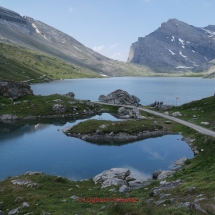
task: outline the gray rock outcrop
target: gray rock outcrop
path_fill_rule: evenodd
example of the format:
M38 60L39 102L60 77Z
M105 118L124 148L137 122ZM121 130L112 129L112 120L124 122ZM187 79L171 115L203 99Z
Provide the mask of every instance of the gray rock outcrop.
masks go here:
M183 115L179 112L175 112L171 114L173 115L171 116L178 117L179 115L179 117Z
M153 178L156 179L160 180L165 178L169 176L172 176L175 172L176 171L168 170L157 170L153 172Z
M4 115L0 115L0 119L3 120L17 120L20 118L18 116L10 114L2 114Z
M144 187L150 184L151 182L148 180L138 179L134 179L136 180L130 181L128 182L130 187L132 190L142 188L140 187Z
M184 165L184 163L187 159L188 158L184 157L182 158L181 158L174 162L174 166L180 166Z
M106 96L104 95L100 95L99 97L99 101L104 102L109 104L126 105L131 105L138 104L140 101L140 99L133 95L131 95L125 91L119 89L111 93Z
M23 95L33 94L33 91L31 90L29 85L22 83L15 82L11 81L0 81L0 95L2 95L2 96L14 99L18 99L20 97L25 96Z
M26 202L23 202L22 205L23 208L27 208L31 206Z
M19 213L19 209L17 207L16 209L10 210L8 213L8 215L13 215Z
M93 178L93 182L94 180L95 184L100 183L102 183L102 188L107 187L113 185L122 185L126 184L126 177L130 175L131 173L129 169L121 168L112 168L112 169L104 171L101 173L97 175Z
M158 72L163 72L184 71L188 70L199 71L205 69L209 66L207 63L215 58L215 26L213 25L202 28L195 27L187 24L176 19L170 19L166 22L162 23L160 27L156 30L148 35L144 37L139 37L137 42L136 42L131 45L128 60L130 62L143 65L148 66L152 69Z
M205 125L209 125L209 123L207 122L201 122L201 124Z
M75 94L73 92L69 92L69 93L62 95L64 96L71 99L75 97Z
M53 111L60 113L65 113L67 111L66 106L65 106L61 104L54 104L52 108Z

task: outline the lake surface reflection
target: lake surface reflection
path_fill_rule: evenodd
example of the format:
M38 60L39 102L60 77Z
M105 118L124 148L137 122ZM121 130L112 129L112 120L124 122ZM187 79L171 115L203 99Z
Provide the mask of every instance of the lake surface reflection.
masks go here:
M103 94L106 95L118 89L121 89L126 91L130 94L137 96L141 100L140 103L144 105L150 104L156 101L162 101L166 104L176 105L176 98L178 96L177 105L180 105L189 102L193 100L198 100L205 97L213 96L215 92L215 79L187 78L159 77L121 77L119 78L89 79L75 79L58 81L50 82L51 83L35 84L31 86L31 87L35 94L48 95L57 93L64 94L70 92L74 92L77 99L88 99L94 101L98 101L99 96Z
M4 130L4 133L0 133L0 181L9 176L14 176L22 174L28 171L41 171L47 174L58 175L71 179L76 180L91 178L105 170L116 167L125 167L130 169L134 177L138 177L142 178L151 177L152 171L159 169L170 169L174 161L184 156L188 158L192 158L193 154L190 148L185 142L181 140L182 135L168 135L161 137L147 139L132 143L119 146L107 145L98 145L89 143L79 139L66 136L61 130L66 127L71 126L82 120L78 120L73 123L71 119L70 122L62 123L57 121L50 124L41 124L21 125L17 126L13 125L8 126L8 130ZM109 114L103 114L92 118L101 119L118 120Z

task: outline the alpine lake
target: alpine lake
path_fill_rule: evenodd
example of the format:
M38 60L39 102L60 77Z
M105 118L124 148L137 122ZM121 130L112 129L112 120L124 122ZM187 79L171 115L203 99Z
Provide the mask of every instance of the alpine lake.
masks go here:
M158 169L169 169L173 168L174 161L183 157L191 158L194 156L192 151L186 142L181 140L182 135L167 135L160 137L147 139L131 143L120 145L111 144L109 145L100 145L89 143L83 140L66 136L61 130L65 128L76 124L87 119L80 120L66 119L61 118L45 123L40 123L32 121L27 124L20 126L15 123L5 126L2 122L0 125L0 181L8 177L23 174L28 171L38 171L53 175L59 175L74 180L78 180L91 178L105 170L122 167L130 169L133 177L140 178L151 178L152 172ZM215 80L196 78L178 78L156 77L147 77L127 78L81 79L77 79L56 81L49 83L32 85L31 87L35 95L64 94L70 92L75 93L75 98L78 99L97 101L100 95L106 95L118 89L126 90L129 94L139 97L141 105L147 105L156 101L161 101L165 104L176 105L180 105L195 100L214 95L215 91ZM120 120L107 113L91 117L98 120L102 119L115 121Z

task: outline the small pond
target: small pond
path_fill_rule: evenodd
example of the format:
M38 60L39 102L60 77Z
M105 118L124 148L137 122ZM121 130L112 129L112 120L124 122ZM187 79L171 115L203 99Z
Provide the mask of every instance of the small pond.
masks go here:
M116 167L125 167L130 169L134 177L144 178L151 177L152 171L159 169L172 169L174 161L184 156L192 159L193 153L187 143L181 140L182 135L166 135L162 137L152 138L118 146L114 145L98 145L86 142L77 138L67 137L62 131L63 128L76 124L83 120L72 121L71 120L63 122L58 119L50 123L38 124L32 121L31 124L19 125L12 124L6 126L1 124L1 129L3 133L0 133L0 180L4 180L7 176L14 176L22 174L28 171L41 171L47 174L54 175L59 175L74 180L87 179L95 176L103 171ZM118 120L109 114L103 114L99 116L92 117L96 119Z

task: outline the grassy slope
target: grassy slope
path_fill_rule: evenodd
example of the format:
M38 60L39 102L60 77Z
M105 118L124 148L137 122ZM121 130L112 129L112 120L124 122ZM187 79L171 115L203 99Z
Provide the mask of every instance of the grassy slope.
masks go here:
M100 185L95 185L92 180L75 182L53 176L19 176L19 178L29 178L34 182L40 185L37 187L31 188L26 186L12 185L10 177L0 183L0 203L0 210L6 211L8 209L13 209L21 206L22 202L26 201L30 204L30 208L20 208L21 214L29 212L33 212L33 214L40 214L44 211L53 214L103 214L108 215L116 214L142 215L140 214L162 215L173 215L204 214L194 209L190 210L183 208L177 208L173 206L183 202L193 202L198 194L202 194L205 199L197 203L206 210L208 214L215 214L215 205L214 201L215 185L214 177L215 173L215 138L210 137L200 134L193 130L185 126L172 122L172 124L165 125L165 119L148 114L144 114L149 119L139 121L146 125L147 123L151 124L156 120L158 125L167 126L166 128L174 132L182 132L183 136L195 139L193 143L201 153L188 162L184 169L178 172L171 178L166 180L171 181L178 179L182 179L182 184L174 189L162 191L163 194L171 194L171 198L175 199L172 205L168 200L159 206L155 206L154 202L160 200L160 195L154 196L151 204L146 204L145 200L151 198L151 189L158 186L159 182L155 181L147 187L132 191L128 194L124 194L117 192L109 192L110 188L102 189ZM193 114L193 108L197 108L203 115L201 116L203 121L209 120L214 113L214 98L210 97L204 99L186 104L180 107L176 107L173 111L179 110L188 116ZM107 197L112 198L113 196L118 197L134 197L139 199L139 203L121 203L117 204L111 203L100 203L94 204L76 201L70 198L73 194L82 198L96 197L103 198ZM15 201L17 197L22 197L23 200ZM197 187L193 190L189 191L188 187ZM61 201L66 199L66 203ZM58 97L54 97L49 100L51 100ZM38 101L41 99L38 96ZM130 126L136 128L131 124ZM29 101L31 96L28 97Z
M178 111L183 115L180 118L195 124L205 127L214 131L215 131L215 96L211 96L211 97L201 99L201 100L192 101L192 102L176 107L175 107L170 111L168 112L171 114L174 112ZM204 125L200 123L202 122L207 122L210 124L208 125Z
M113 133L124 132L131 134L136 134L141 131L141 132L147 130L152 131L156 129L162 129L163 126L156 124L154 124L151 120L147 121L140 120L124 121L120 122L118 121L98 120L89 120L82 122L72 127L69 132L74 133L78 133L82 134L87 133L92 133L96 132L97 129L103 130L106 133L115 132ZM102 125L106 125L106 128L98 128Z
M68 63L53 57L46 54L41 53L22 47L18 46L14 46L4 43L0 43L0 79L12 80L17 81L22 81L31 80L30 83L39 82L45 82L44 78L47 78L51 80L59 79L72 78L87 78L102 77L96 73L89 70L84 69L73 64Z
M95 107L87 106L85 101L70 99L64 96L57 94L53 94L55 95L43 96L39 96L29 95L23 96L23 97L16 100L15 102L20 102L20 104L14 104L14 102L7 98L0 96L0 115L7 114L11 114L16 115L20 117L33 116L39 116L56 115L60 114L61 115L70 115L78 113L78 114L82 114L85 108L87 110L92 110L99 109L97 105L95 103ZM65 106L66 106L67 110L65 113L56 113L56 112L52 110L52 108L54 104L61 104ZM72 105L67 102L72 101L76 102L76 104L72 104ZM56 100L59 99L62 101L55 102L52 100Z

